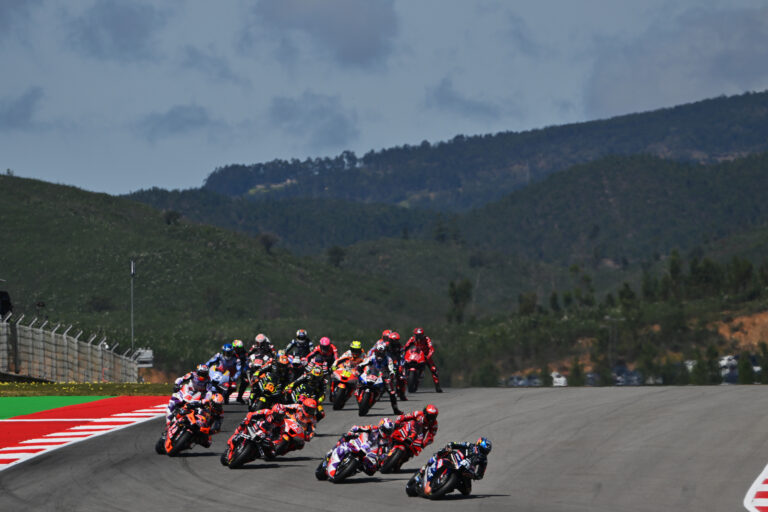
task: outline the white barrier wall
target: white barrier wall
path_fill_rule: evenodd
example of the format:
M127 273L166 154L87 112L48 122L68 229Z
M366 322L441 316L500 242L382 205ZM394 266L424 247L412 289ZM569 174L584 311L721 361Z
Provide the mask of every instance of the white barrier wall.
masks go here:
M10 321L0 319L0 371L25 376L59 382L136 382L138 378L138 363L126 353L122 354L115 353L116 345L110 347L106 342L106 338L99 339L94 335L87 341L78 340L81 333L73 337L69 335L70 327L62 332L61 325L51 326L46 322L39 324L36 319L27 325L22 325L23 316L14 325L16 330L15 343L13 339Z

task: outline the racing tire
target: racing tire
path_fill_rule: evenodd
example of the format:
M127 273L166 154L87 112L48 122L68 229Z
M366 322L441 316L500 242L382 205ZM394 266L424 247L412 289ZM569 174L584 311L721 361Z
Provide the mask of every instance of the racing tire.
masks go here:
M192 441L193 436L192 432L188 430L184 430L175 440L172 445L172 449L168 451L168 455L172 457L177 456L183 450L189 447Z
M409 480L406 485L406 493L408 497L415 497L419 495L416 489L416 481L418 473L415 473Z
M397 449L390 456L386 458L381 467L380 470L381 473L386 474L391 473L398 468L401 463L401 461L405 454L402 449Z
M358 404L359 408L359 416L365 416L369 411L371 406L370 401L370 390L363 391L361 399Z
M228 454L229 456L229 450L226 451L221 454L220 459L220 463L224 466L228 466L229 464L229 459Z
M167 453L165 447L165 439L162 437L158 439L158 440L155 444L155 450L157 454L162 455L166 455Z
M315 476L317 480L322 481L327 480L328 478L325 461L324 459L318 466L315 471Z
M348 398L346 394L345 390L337 388L332 399L332 406L333 410L341 410L343 409Z
M358 459L350 454L348 454L339 464L334 478L328 480L334 483L339 483L356 473L360 462Z
M257 448L250 442L244 442L235 447L235 450L229 463L228 467L231 469L237 469L241 467L246 463L253 460L253 451Z
M458 473L452 471L446 476L444 472L442 477L432 489L432 491L428 497L430 500L434 500L442 498L446 494L453 490L456 486L459 477Z
M408 376L408 382L407 386L408 388L408 392L412 394L416 392L418 388L419 380L418 372L414 370L415 371L409 371Z

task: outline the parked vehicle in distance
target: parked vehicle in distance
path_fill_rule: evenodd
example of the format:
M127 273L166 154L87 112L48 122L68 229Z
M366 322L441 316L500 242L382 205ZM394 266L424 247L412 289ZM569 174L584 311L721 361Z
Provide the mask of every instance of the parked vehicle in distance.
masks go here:
M593 387L601 385L600 384L600 378L598 374L594 372L588 372L585 376L585 386Z
M553 387L563 387L567 386L567 378L558 372L554 370L551 374Z
M528 382L526 378L520 375L513 375L508 378L507 386L512 387L528 387Z
M543 385L542 381L538 375L534 373L533 374L529 374L527 377L527 386L530 387L540 387Z

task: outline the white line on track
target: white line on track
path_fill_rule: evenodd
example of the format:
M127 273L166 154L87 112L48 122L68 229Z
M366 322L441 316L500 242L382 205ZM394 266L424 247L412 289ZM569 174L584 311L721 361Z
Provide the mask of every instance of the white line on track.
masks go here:
M749 489L744 499L743 506L750 512L764 512L768 511L768 494L764 494L768 492L768 464L753 483Z
M14 459L6 464L0 463L0 471L30 459L54 450L119 430L160 417L164 416L165 405L159 405L152 409L143 409L133 413L146 413L152 411L153 415L141 414L129 419L125 418L101 418L75 419L69 418L65 420L55 419L47 419L39 421L81 421L95 422L100 421L104 422L111 421L120 423L113 425L84 425L72 427L64 432L46 434L46 438L34 439L22 441L16 446L4 447L9 451L5 454L0 448L0 455ZM13 452L12 449L21 450L33 450L40 449L41 451L34 453ZM25 420L29 422L38 420Z

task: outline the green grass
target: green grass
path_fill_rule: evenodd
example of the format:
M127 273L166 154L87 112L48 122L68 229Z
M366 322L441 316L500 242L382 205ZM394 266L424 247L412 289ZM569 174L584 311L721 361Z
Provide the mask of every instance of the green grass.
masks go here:
M25 383L5 382L0 384L0 398L15 397L62 397L66 396L79 397L91 396L97 399L109 396L147 396L168 395L172 394L172 384L168 383L158 384L140 383Z
M37 396L33 397L27 396L0 396L0 418L7 418L35 413L41 411L72 405L94 401L109 397L105 396Z

